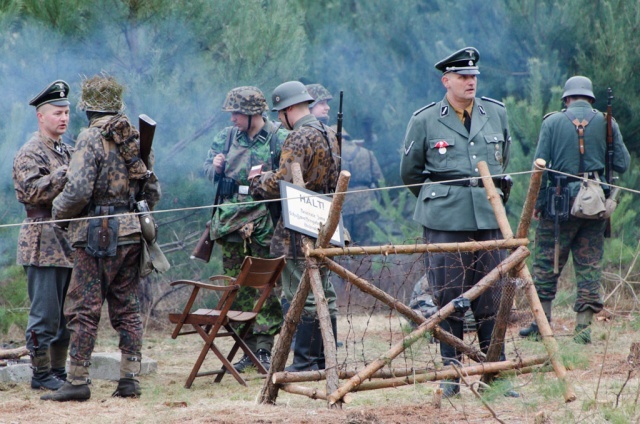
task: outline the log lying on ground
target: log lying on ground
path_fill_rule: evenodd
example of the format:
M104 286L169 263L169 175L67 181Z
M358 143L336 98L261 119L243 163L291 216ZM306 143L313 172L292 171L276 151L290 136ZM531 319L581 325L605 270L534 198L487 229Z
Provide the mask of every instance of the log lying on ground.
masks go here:
M29 354L29 352L27 348L23 346L23 347L12 349L0 350L0 359L18 359L24 356L30 355Z

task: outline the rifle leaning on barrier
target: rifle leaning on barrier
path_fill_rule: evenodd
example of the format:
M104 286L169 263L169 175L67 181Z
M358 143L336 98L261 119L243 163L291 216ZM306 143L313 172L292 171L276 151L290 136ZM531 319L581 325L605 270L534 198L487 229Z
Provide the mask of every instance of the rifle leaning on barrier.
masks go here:
M339 109L337 117L336 132L336 136L339 146L339 155L342 156L342 141L343 137L342 133L343 121L343 91L340 91L339 104Z

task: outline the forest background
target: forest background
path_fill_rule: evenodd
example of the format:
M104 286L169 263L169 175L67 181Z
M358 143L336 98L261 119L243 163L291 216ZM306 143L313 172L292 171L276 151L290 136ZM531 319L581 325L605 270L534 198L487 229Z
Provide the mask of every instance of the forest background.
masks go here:
M636 0L497 0L490 2L429 0L384 1L380 0L193 0L0 0L0 85L3 93L0 105L0 202L4 205L0 213L0 331L7 331L19 308L24 319L24 272L14 265L19 222L24 218L24 208L15 199L11 173L13 156L38 126L29 99L55 78L70 83L72 105L78 102L81 78L106 71L126 85L126 113L133 118L144 112L158 122L155 140L156 171L163 185L163 198L156 214L162 244L173 269L153 279L165 282L181 278L205 278L221 269L217 258L207 265L189 260L189 254L211 211L212 187L200 172L213 135L229 124L229 114L220 110L226 93L235 86L256 85L262 89L270 104L272 88L285 81L299 79L306 83L321 83L333 93L331 123L335 123L339 91L344 90L344 128L355 138L363 138L376 155L384 173L387 190L381 193L381 219L372 224L378 244L415 242L422 231L411 219L415 198L401 184L398 171L405 128L414 110L443 97L444 91L433 63L460 48L472 45L480 50L478 95L497 99L507 104L513 143L509 171L514 173L515 185L506 211L515 229L528 185L530 170L543 115L561 108L561 89L568 76L585 75L593 80L597 109L605 110L608 86L614 90L613 110L633 159L631 169L618 181L622 186L637 189L640 122L640 45L633 41L640 28L640 9ZM640 234L640 196L625 192L613 219L612 238L607 240L606 268L625 269L633 260ZM88 120L72 106L71 123L64 140L72 144Z

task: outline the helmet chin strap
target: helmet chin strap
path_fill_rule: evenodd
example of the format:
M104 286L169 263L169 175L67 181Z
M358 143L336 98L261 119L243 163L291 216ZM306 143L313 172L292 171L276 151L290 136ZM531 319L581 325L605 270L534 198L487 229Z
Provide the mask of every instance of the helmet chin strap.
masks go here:
M251 130L252 120L252 115L247 115L248 117L247 132L248 134Z
M286 129L290 130L293 130L293 126L290 124L286 110L284 110L283 113L285 118L286 124L288 128Z

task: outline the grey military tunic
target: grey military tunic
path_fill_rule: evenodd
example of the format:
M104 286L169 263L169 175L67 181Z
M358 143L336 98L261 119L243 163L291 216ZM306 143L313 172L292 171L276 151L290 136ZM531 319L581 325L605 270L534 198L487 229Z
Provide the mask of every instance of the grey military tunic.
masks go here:
M486 98L475 98L470 132L467 131L446 98L441 101L431 104L415 112L409 122L404 141L404 150L401 162L401 178L418 199L413 219L427 228L445 231L468 231L499 228L483 186L467 187L441 184L417 185L426 182L472 177L480 178L477 162L486 161L492 175L502 174L507 167L510 142L506 110L503 104L495 100Z

